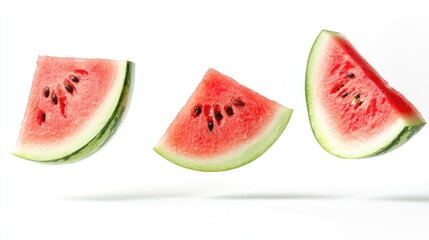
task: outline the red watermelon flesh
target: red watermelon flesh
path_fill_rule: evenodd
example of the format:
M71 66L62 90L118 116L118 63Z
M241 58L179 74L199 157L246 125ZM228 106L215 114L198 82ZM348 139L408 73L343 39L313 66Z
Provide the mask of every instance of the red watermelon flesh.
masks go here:
M403 144L422 128L425 122L418 110L402 95L388 84L368 63L342 34L329 31L322 31L316 40L311 51L307 65L306 84L306 97L310 121L314 133L320 144L329 152L335 155L346 158L358 158L376 155L390 151Z
M283 131L289 120L292 110L286 108L274 101L268 99L240 84L231 78L213 69L209 69L203 79L186 104L178 114L158 144L154 149L161 155L174 163L187 168L203 171L223 171L241 166L257 158L270 147Z
M37 62L37 67L33 78L33 82L15 154L26 159L47 162L75 161L85 157L100 147L111 134L117 125L127 102L132 70L130 62L100 59L64 58L45 56L40 56Z

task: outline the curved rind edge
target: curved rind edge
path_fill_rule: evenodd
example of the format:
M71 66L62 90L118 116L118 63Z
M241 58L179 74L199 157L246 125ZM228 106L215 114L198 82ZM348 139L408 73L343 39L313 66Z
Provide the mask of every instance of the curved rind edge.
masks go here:
M240 167L255 160L268 150L281 135L288 124L292 114L293 110L279 105L279 109L271 122L261 134L250 143L242 145L235 150L231 150L229 153L214 157L213 159L187 159L186 157L178 156L173 153L166 147L161 144L160 143L153 148L155 152L171 162L179 166L193 170L207 172L217 172L229 170Z
M369 157L381 155L391 151L401 146L402 145L414 136L422 129L425 124L426 123L422 123L422 124L414 126L404 126L403 130L393 139L392 140L388 145L383 148L378 150L378 151L371 155L366 156L362 157Z
M60 158L47 160L35 160L28 157L22 154L15 152L11 153L21 158L39 163L54 164L73 163L82 160L87 157L94 153L98 150L112 137L114 133L118 128L121 122L125 117L130 103L133 90L135 65L132 61L125 61L126 65L125 78L123 83L120 97L113 112L111 116L105 125L98 134L82 147L70 154L66 156Z

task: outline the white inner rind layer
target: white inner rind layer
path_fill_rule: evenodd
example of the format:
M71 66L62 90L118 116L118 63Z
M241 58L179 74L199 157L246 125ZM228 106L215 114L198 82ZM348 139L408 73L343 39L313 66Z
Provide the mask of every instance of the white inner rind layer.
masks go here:
M176 153L163 142L167 139L161 139L159 143L153 148L156 152L168 160L180 166L195 170L211 172L219 171L223 171L239 167L248 163L256 159L269 149L272 144L277 140L284 130L288 123L292 114L293 110L280 105L279 104L270 123L266 125L259 135L255 136L253 139L238 146L232 146L230 151L228 151L222 154L218 154L212 157L198 158L181 155Z
M83 153L88 152L93 152L92 149L82 149L97 136L108 123L117 106L122 93L127 70L127 61L117 61L116 76L110 91L105 95L107 96L100 106L95 111L93 115L81 129L74 134L67 137L60 141L52 142L43 141L42 139L36 143L26 144L18 140L17 145L13 154L25 159L43 162L48 162L62 159L74 153L79 150L83 150Z
M323 82L320 78L319 69L325 69L323 60L333 35L345 37L339 33L324 30L320 34L315 42L311 51L307 65L306 80L305 87L308 112L312 130L319 144L328 152L339 157L346 158L362 158L376 155L390 151L400 146L408 140L426 124L420 113L413 117L402 117L398 114L398 119L391 124L378 134L367 137L365 142L359 141L344 137L344 135L335 128L335 123L331 121L331 118L324 110L323 96L318 95L320 86Z

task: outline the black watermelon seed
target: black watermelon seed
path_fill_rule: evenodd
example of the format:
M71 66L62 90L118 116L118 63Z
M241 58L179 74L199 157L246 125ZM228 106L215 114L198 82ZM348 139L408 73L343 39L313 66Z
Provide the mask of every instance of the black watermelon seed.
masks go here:
M245 104L242 100L237 98L238 99L234 99L233 104L238 107L241 107L245 105Z
M55 105L59 104L58 103L58 98L56 94L54 92L52 95L52 100Z
M46 115L43 111L41 114L41 121L44 122L46 121Z
M212 120L209 120L208 123L208 127L209 131L212 131L214 127L214 125Z
M354 95L355 100L356 99L360 98L360 94L355 94L357 95Z
M345 98L348 94L348 92L344 92L341 96L341 98Z
M219 121L222 120L223 116L222 116L221 112L218 112L218 111L214 113L215 118Z
M49 87L45 87L43 91L43 94L45 98L48 98L50 93Z
M228 116L232 116L234 113L233 108L231 106L227 106L226 105L225 110Z
M354 78L355 76L355 74L350 72L348 74L347 72L347 77L350 78Z
M64 84L65 89L70 93L73 93L73 87L69 84L65 83L67 84Z
M337 93L343 86L344 88L344 84L342 84L337 87Z
M202 111L200 106L196 106L194 110L194 114L195 116L199 116L200 115Z
M71 75L70 78L73 82L78 83L79 81L78 77L74 76L76 75Z

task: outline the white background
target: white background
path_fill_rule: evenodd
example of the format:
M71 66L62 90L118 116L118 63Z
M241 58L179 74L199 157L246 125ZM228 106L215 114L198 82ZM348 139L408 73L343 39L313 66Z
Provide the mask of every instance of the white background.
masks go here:
M307 56L317 34L324 28L342 32L391 85L408 98L425 117L429 118L428 84L429 28L429 5L423 1L206 1L108 1L1 0L1 15L0 143L1 179L0 240L23 239L282 239L429 239L429 189L428 126L399 149L380 157L360 160L339 159L325 152L314 139L307 118L304 93L304 79ZM12 155L22 120L38 55L122 59L128 59L136 63L134 96L127 117L119 130L107 145L93 156L74 164L51 166L25 161ZM239 169L217 173L204 173L181 168L158 156L152 149L209 67L219 70L258 92L294 110L290 123L278 141L259 159Z

